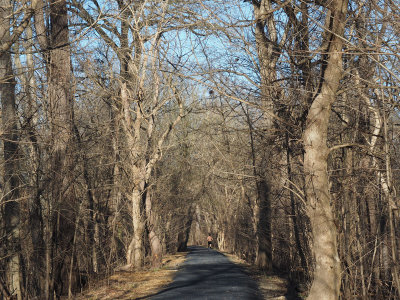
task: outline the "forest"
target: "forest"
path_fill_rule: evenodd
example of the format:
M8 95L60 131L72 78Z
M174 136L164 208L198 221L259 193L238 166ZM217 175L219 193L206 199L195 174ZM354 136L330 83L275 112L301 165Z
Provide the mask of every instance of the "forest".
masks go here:
M0 299L46 299L73 298L89 281L112 274L116 268L136 269L159 266L164 254L185 251L188 244L203 245L208 233L212 234L219 250L233 253L264 271L285 273L295 285L306 286L308 300L359 299L399 299L400 295L400 146L400 0L229 0L0 0L0 209Z

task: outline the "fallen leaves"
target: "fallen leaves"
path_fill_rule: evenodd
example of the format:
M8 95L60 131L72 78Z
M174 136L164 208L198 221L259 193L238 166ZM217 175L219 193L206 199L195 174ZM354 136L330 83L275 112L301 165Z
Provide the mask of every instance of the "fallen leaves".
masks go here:
M178 253L173 255L166 255L163 259L163 266L159 269L152 269L136 271L121 271L117 272L111 276L96 283L93 288L87 290L74 299L87 299L100 300L123 299L146 299L160 291L164 287L171 283L176 272L185 259L187 253Z

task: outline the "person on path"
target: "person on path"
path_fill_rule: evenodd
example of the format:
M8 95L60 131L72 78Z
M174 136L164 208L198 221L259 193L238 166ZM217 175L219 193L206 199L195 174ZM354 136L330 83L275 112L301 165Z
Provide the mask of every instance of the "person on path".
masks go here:
M207 238L208 246L209 249L212 248L212 243L213 239L210 233Z

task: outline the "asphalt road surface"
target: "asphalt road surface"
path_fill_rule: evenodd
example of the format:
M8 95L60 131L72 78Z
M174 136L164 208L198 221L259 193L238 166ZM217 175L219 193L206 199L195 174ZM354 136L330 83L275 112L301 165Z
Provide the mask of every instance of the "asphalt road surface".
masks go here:
M253 299L255 300L262 299L255 281L245 274L241 268L233 263L226 257L222 254L214 250L210 250L203 247L191 246L186 260L176 275L173 282L163 290L149 298L153 300L159 300L163 299L167 300L198 299L230 299Z

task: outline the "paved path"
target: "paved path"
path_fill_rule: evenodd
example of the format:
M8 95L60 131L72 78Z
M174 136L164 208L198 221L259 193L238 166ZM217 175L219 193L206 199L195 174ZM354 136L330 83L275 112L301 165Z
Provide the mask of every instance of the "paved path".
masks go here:
M209 300L213 299L217 300L247 299L258 300L263 299L260 295L255 281L245 274L241 268L230 261L229 259L219 252L202 247L193 246L189 248L189 252L186 260L176 275L173 282L165 289L150 298L152 300L160 300L205 299Z

